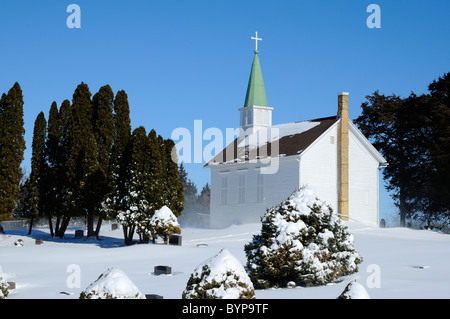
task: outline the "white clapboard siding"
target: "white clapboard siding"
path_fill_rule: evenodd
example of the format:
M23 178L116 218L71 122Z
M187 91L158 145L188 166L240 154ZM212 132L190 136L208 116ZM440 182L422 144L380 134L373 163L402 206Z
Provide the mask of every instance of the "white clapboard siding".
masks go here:
M278 170L272 174L262 174L261 171L262 164L236 164L223 166L219 165L211 168L211 197L210 201L211 227L216 228L226 227L233 224L254 223L260 222L260 218L265 213L266 209L280 203L289 196L292 192L298 188L299 164L297 158L288 157L279 159ZM245 175L245 199L244 203L239 203L241 187L239 183L239 175ZM258 202L258 174L263 181L262 188L262 197ZM225 177L227 186L223 193L222 182ZM226 204L222 201L222 196L225 192L227 197Z
M338 122L325 132L306 150L301 154L300 169L300 186L307 186L313 189L320 200L324 201L331 206L334 211L337 211L337 184L337 126Z
M354 133L350 130L349 135L349 215L351 219L369 224L378 225L378 179L379 175L378 162L368 151Z

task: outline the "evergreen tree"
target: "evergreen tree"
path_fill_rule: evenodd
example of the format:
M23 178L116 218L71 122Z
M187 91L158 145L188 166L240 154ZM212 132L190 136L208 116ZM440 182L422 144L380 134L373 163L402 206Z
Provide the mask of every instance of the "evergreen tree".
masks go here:
M297 285L305 286L322 285L336 281L339 277L357 272L357 265L363 261L353 246L353 237L334 211L323 202L319 200L310 188L301 188L280 204L267 210L261 220L262 225L260 234L254 235L252 241L244 247L247 258L247 270L255 288L284 287L293 282Z
M146 229L145 220L149 221L151 216L148 217L147 184L147 172L146 155L148 147L148 141L145 128L141 126L133 130L130 143L131 159L129 171L128 194L121 202L123 209L119 213L117 217L118 221L122 224L124 230L125 244L131 244L133 235L135 230L140 235L142 241L142 235L146 233Z
M48 218L51 235L57 234L58 237L63 237L66 228L70 219L72 211L70 205L70 198L71 188L68 182L70 174L69 171L69 154L71 149L70 128L70 123L72 108L69 100L64 100L61 105L58 112L56 103L52 103L49 114L48 127L48 135L46 145L46 161L48 165L46 175L46 188L45 213ZM56 223L53 228L52 217L56 217Z
M30 180L30 176L25 177L27 178L22 178L20 185L19 192L20 194L13 212L13 218L17 218L21 219L28 218L30 219L33 218L33 214L30 203L31 201L31 193ZM30 224L28 235L32 234L31 233L31 229L32 225Z
M174 234L181 234L181 229L176 217L172 212L167 206L163 206L163 207L156 211L152 216L149 222L148 227L149 231L152 235L154 244L156 241L157 237L163 238L165 244L167 244L170 237Z
M180 181L179 173L178 168L178 162L176 152L175 143L170 139L163 140L159 138L162 151L162 157L164 176L163 183L163 187L164 205L168 206L172 211L176 217L180 216L183 209L183 204L184 198L183 194L184 186Z
M389 164L383 171L383 178L389 183L386 187L391 193L396 204L399 208L400 222L401 226L405 226L407 217L414 217L417 213L425 211L431 208L430 203L432 167L430 146L433 142L433 133L432 126L434 110L427 95L417 96L413 93L408 97L403 99L395 95L385 96L376 91L373 95L366 97L368 101L362 104L362 114L355 121L365 136L372 140L373 144L382 154Z
M30 189L31 193L30 202L31 213L30 228L30 233L32 228L34 217L37 217L43 214L44 191L45 157L44 153L47 134L47 122L43 112L40 112L35 120L33 133L31 166L30 183Z
M124 218L127 211L129 211L129 187L131 167L131 126L129 105L127 95L125 91L121 90L117 92L114 102L114 113L113 117L114 123L114 139L112 147L110 165L110 191L102 206L108 218ZM122 220L125 244L131 243L134 231L134 227L130 225L124 220Z
M130 210L135 212L136 220L136 231L140 237L140 242L148 242L149 238L148 227L152 214L154 213L150 195L150 190L151 176L149 158L149 141L144 127L141 126L134 130L132 136L132 155L131 170L130 193Z
M97 148L99 168L101 169L105 176L109 176L111 154L114 138L114 133L115 127L113 110L114 106L114 95L110 85L105 85L99 89L99 90L93 97L93 107L92 122L94 134L97 144Z
M59 202L62 200L60 192L62 185L62 179L58 176L60 172L59 168L61 159L60 134L60 125L58 108L56 102L53 102L50 107L46 142L44 151L45 157L45 171L42 177L42 181L44 190L41 196L43 200L43 213L48 217L50 233L53 238L54 234L52 220L53 215L59 215L61 212L61 206Z
M148 135L148 151L147 155L149 171L149 179L147 192L148 200L152 214L166 204L165 197L163 194L165 182L165 178L164 169L165 169L164 162L164 152L163 145L161 145L161 139L153 128Z
M83 216L87 218L88 237L93 235L93 220L97 206L97 201L93 198L94 187L99 174L95 172L99 169L97 147L92 125L92 111L91 94L87 85L82 82L76 89L73 96L69 126L70 151L68 160L70 193L70 208L74 215ZM61 229L65 231L66 226Z
M2 94L0 101L0 221L10 219L17 200L19 196L19 186L22 175L21 167L20 167L25 149L23 113L23 97L20 85L16 82L7 94Z
M183 212L181 216L185 217L185 215L197 212L197 195L198 191L196 186L194 182L189 178L184 166L182 162L179 168L179 172L180 182L183 186L183 192L184 202L183 204L184 208Z
M432 161L433 165L431 172L432 187L431 192L433 196L433 205L429 208L428 212L438 216L450 217L450 186L448 181L450 180L450 73L446 73L441 77L431 83L428 88L430 93L431 99L430 103L433 105L435 112L432 125L433 133L432 140L430 144ZM429 220L433 219L431 215Z
M180 183L184 185L183 195L184 199L183 206L183 211L178 220L183 225L187 225L196 227L209 226L210 202L210 186L208 182L201 190L199 195L195 183L189 178L183 163L180 163L179 169Z
M182 299L255 299L254 287L244 268L236 258L226 249L222 249L219 253L200 264L190 276L185 289L182 294Z
M91 221L87 224L91 227L88 231L88 236L93 235L98 238L101 225L103 218L107 217L107 211L104 210L102 203L110 192L111 182L111 177L110 173L111 169L111 154L114 137L114 120L113 116L114 98L113 92L109 85L105 85L93 96L92 107L93 105L92 121L93 131L97 147L97 157L98 165L97 169L92 175L90 190L91 202L92 207L91 213L88 218ZM96 215L98 218L96 230L93 229L93 220Z
M209 183L206 183L204 187L202 189L198 198L198 202L199 212L203 214L209 215L210 211L210 193L211 191Z
M129 170L131 161L130 150L131 128L130 113L127 95L122 89L116 95L114 102L114 112L113 116L114 124L114 139L111 152L110 167L110 191L109 196L106 196L103 206L104 209L108 218L113 218L117 217L118 211L124 211L129 208L125 206L124 198L128 195Z

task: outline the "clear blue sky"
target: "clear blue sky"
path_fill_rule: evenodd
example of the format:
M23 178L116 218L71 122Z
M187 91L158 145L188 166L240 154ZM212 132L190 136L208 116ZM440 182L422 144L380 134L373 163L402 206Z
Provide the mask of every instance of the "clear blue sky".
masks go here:
M3 1L0 5L0 92L7 92L16 80L23 88L27 151L23 165L29 172L33 123L38 113L43 110L47 116L52 100L59 104L65 99L71 99L76 86L82 81L88 84L93 95L102 85L109 84L115 92L123 88L128 93L133 128L143 125L148 131L153 128L165 138L169 138L174 128L183 127L193 130L194 120L203 120L203 128L216 127L223 130L240 125L238 108L243 106L249 73L253 56L254 42L250 38L257 30L263 39L259 44L260 58L269 105L274 107L272 123L276 124L334 115L337 110L337 92L350 91L350 117L354 120L361 112L360 106L366 96L377 90L385 94L409 95L412 90L418 94L426 92L427 85L444 73L450 71L450 5L450 1L352 0L267 1L159 0L143 1L33 0L29 1ZM373 2L381 7L381 29L369 29L366 24L367 6ZM189 177L201 188L209 179L209 170L202 168L203 164L189 164L188 169ZM66 26L67 8L73 2L81 7L81 29L71 29ZM381 185L380 216L396 211Z

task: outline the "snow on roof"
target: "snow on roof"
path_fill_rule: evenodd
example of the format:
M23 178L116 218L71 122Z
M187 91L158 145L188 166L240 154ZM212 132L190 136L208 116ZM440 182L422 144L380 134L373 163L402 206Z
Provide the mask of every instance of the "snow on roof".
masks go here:
M275 125L267 129L260 129L244 138L240 137L236 139L204 166L243 162L254 159L260 159L268 157L282 157L300 154L329 128L339 120L336 116L332 117Z
M291 136L303 133L311 129L320 124L320 122L302 121L304 122L297 122L275 125L269 128L265 129L261 129L251 134L246 138L241 140L237 147L242 147L246 146L253 147L258 147L263 145L269 142L275 141L287 136Z
M305 121L301 121L303 122L296 122L283 124L275 125L272 127L279 129L279 137L280 139L285 136L290 136L298 134L300 134L309 130L320 124L320 120L319 122Z

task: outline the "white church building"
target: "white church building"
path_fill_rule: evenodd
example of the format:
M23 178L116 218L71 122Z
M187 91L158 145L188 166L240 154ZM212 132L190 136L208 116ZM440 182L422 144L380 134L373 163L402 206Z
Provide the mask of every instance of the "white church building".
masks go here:
M296 189L306 186L312 188L318 198L326 202L345 220L354 220L373 225L379 225L379 169L388 163L349 119L348 112L348 92L338 93L337 106L337 114L329 117L276 125L272 125L272 114L273 108L268 106L258 54L256 47L244 104L240 110L240 135L221 152L209 161L205 166L211 169L210 226L215 229L237 224L259 222L266 209L278 204L291 195ZM256 36L256 42L261 39Z

